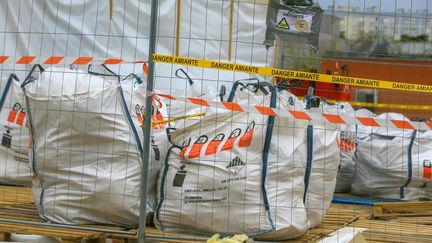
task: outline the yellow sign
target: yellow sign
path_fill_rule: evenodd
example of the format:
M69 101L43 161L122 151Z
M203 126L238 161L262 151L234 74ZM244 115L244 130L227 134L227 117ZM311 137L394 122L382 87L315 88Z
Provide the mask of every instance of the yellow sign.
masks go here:
M342 84L346 85L373 88L421 92L432 92L432 86L430 85L413 84L379 80L352 77L348 77L333 75L283 69L262 67L224 62L205 60L194 58L183 57L155 54L153 54L153 62L193 66L197 67L240 72L285 78L290 78L302 80L313 81L328 83Z
M295 27L297 31L302 32L307 32L308 28L308 22L305 20L299 20L295 23Z
M284 18L282 18L280 22L275 26L278 28L285 29L289 30L290 28L286 19Z

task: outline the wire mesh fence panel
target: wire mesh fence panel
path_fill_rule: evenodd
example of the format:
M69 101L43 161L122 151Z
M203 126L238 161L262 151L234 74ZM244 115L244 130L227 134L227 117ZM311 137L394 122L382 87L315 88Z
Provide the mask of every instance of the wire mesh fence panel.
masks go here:
M388 241L407 241L428 242L432 234L430 204L431 194L431 99L432 85L427 74L431 68L432 0L202 0L64 1L0 1L0 136L0 231L6 240L12 233L42 235L66 241L131 239L163 241L217 241L226 235L244 243L248 240L313 242Z
M2 155L0 180L4 185L2 189L1 227L7 232L30 233L75 240L103 238L117 234L121 237L136 237L136 231L128 231L137 228L139 221L141 165L143 135L140 128L141 112L145 104L145 74L142 61L148 60L147 50L138 48L149 44L150 2L134 1L111 2L93 1L1 1L2 77ZM140 59L142 63L131 63Z

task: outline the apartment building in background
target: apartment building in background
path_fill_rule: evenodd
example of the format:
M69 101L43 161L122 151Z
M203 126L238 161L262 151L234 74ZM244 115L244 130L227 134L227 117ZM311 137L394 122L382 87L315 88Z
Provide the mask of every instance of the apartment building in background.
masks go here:
M361 40L369 38L373 38L381 40L394 41L400 41L403 35L416 37L417 36L424 35L428 36L429 40L432 40L432 13L428 13L426 9L424 10L407 11L403 9L397 9L396 12L383 12L376 6L369 7L365 9L358 7L337 6L331 5L328 9L328 14L337 16L341 19L340 24L340 35L349 40Z

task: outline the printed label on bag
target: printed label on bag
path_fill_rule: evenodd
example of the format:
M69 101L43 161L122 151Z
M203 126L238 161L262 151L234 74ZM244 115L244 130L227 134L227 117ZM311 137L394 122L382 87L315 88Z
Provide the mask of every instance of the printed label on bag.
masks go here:
M144 123L143 114L145 114L145 107L144 105L136 104L135 107L135 114L137 115L138 123L141 127ZM158 107L157 108L155 104L153 106L152 104L151 114L152 112L151 121L153 122L157 122L162 121L165 119L164 118ZM153 125L152 128L155 129L163 129L166 127L164 123L160 123L162 124Z
M19 103L15 103L10 112L9 113L7 121L10 123L14 123L17 116L18 112L21 108L21 105Z
M253 120L248 126L244 135L240 138L238 146L241 147L247 147L251 145L254 133L255 122Z
M24 124L24 122L26 115L24 111L24 107L23 110L22 108L20 112L19 110L17 121L16 119L16 124L20 126L23 126Z
M221 150L224 151L228 150L232 150L234 145L235 140L239 137L241 133L241 130L242 129L238 128L231 132L231 133L229 137L223 146Z
M226 135L222 133L218 133L209 143L208 141L208 137L205 135L200 136L197 140L192 146L187 156L186 153L190 145L191 139L184 141L179 156L182 158L198 158L201 154L201 150L207 145L204 156L216 154ZM245 133L241 137L238 144L238 147L248 147L251 145L254 135L255 122L253 121L247 126ZM242 133L242 129L236 128L231 132L229 137L223 144L221 151L228 151L233 149L236 140Z
M182 187L187 173L188 172L183 169L185 169L185 165L181 165L180 168L180 170L178 170L173 180L173 187Z
M152 122L164 121L164 118L160 110L164 105L164 103L162 103L159 97L154 95L152 97L153 104L152 107ZM163 123L161 124L155 125L151 128L156 129L165 129L166 127L165 123Z
M186 182L185 184L185 179L187 175L186 168L185 161L181 161L182 164L179 169L176 173L173 180L173 187L183 187L184 183L186 188L184 188L183 192L185 196L183 198L183 203L187 204L194 203L201 203L222 202L227 200L226 195L228 192L230 186L235 186L231 184L234 183L239 182L243 183L247 179L246 172L241 172L246 165L244 161L237 156L232 160L230 161L226 167L228 173L221 177L223 178L215 181L210 184L206 183L197 185L197 188L187 188L187 186L192 184Z
M245 167L245 163L237 156L226 166L226 169L228 169L235 175L236 175Z
M219 191L226 190L229 188L226 186L222 186L224 187L214 188L206 188L190 189L185 189L184 191L185 193L189 193L206 192L214 192Z
M281 29L292 32L294 32L311 33L311 29L313 17L313 15L301 14L296 13L289 10L281 9L279 9L278 12L276 22L277 23L275 27Z
M154 157L156 161L159 161L160 159L160 152L159 148L154 139L154 137L152 137L151 140L151 145L154 153Z
M248 179L247 178L247 176L242 176L244 177L239 177L229 178L221 181L221 183L225 183L234 182L244 180Z
M145 114L145 110L144 106L139 106L141 105L137 104L135 106L135 112L137 116L137 117L140 127L143 123L143 119L142 114Z
M190 203L202 203L217 202L221 202L227 200L226 196L217 196L217 193L220 192L225 195L229 187L230 183L246 180L248 176L244 176L240 177L230 177L226 179L221 180L220 183L226 185L222 185L219 187L209 188L205 188L185 189L183 193L193 193L193 196L185 196L183 199L183 203L187 204ZM179 187L179 184L183 184L186 173L181 170L179 170L175 176L174 180L177 184L175 186L173 182L173 186ZM210 193L212 195L207 195Z
M6 129L8 130L3 134L2 139L2 143L1 141L2 146L4 146L8 148L12 147L11 146L12 141L12 137L10 133L10 129Z
M191 142L191 138L188 138L190 139L184 141L181 147L182 147L181 150L180 154L178 155L182 158L185 158L185 154Z
M341 131L339 136L336 141L338 146L340 149L341 150L345 152L352 152L355 150L356 144L355 137L355 133L353 132Z
M187 204L190 203L202 203L215 202L219 202L226 201L227 199L226 197L216 198L204 199L203 197L199 196L185 196L183 200L183 203Z
M423 163L423 178L428 179L432 179L431 177L432 173L432 165L431 161L427 160L424 160Z
M206 156L211 155L216 153L219 146L225 137L225 134L221 133L219 133L211 140L207 147L205 154Z
M29 161L29 159L24 157L16 156L14 156L14 159L19 162L28 163Z
M199 157L202 149L204 145L208 140L208 137L205 135L201 135L192 146L190 151L188 155L189 158L194 158Z
M26 122L25 121L26 115L26 109L22 107L22 105L21 104L17 102L17 104L16 102L10 111L7 120L10 123L14 123L18 125L19 126L23 126L24 124L25 123L25 126L28 127L28 122Z

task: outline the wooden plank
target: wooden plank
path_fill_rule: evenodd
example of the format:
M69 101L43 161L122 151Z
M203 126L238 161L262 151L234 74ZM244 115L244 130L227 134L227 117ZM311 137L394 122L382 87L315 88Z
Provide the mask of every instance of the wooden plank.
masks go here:
M106 237L102 237L94 239L90 239L83 241L86 243L105 243L106 241Z
M116 238L112 238L112 243L128 243L128 240L123 238L118 238L114 237Z
M404 243L409 242L432 242L432 227L428 226L408 223L391 222L378 220L366 220L362 219L352 223L350 226L355 227L367 228L368 229L362 233L368 241L398 242Z
M2 241L7 242L11 240L11 234L9 233L0 233L0 241Z
M403 217L419 217L432 216L432 202L400 202L382 203L378 203L373 206L373 217L382 219L386 218Z
M61 238L60 241L60 243L81 243L81 240L79 239L73 239L65 238Z
M425 225L432 225L432 217L399 217L395 219L392 219L392 221L395 221L403 223L409 223Z
M137 240L137 235L128 235L101 233L94 231L86 231L76 230L46 226L39 226L9 223L0 222L0 231L7 234L14 233L40 235L59 238L65 243L85 241L90 242L98 242L106 238L113 238L115 242L132 242ZM31 188L21 187L14 187L0 186L0 217L5 218L23 220L37 222L44 222L39 218L39 214L34 204ZM366 218L370 216L370 208L349 208L346 206L337 204L330 207L322 224L315 228L310 230L303 236L297 239L288 242L310 242L319 240L334 231L351 223L359 218ZM162 231L150 227L146 229L146 233L159 236L169 236L170 239L148 239L158 242L172 242L180 243L192 241L181 240L181 237L193 238L193 235L188 235ZM118 227L95 225L82 225L85 226L116 230L123 230ZM177 237L180 239L171 239L171 237ZM131 231L136 233L136 229Z

